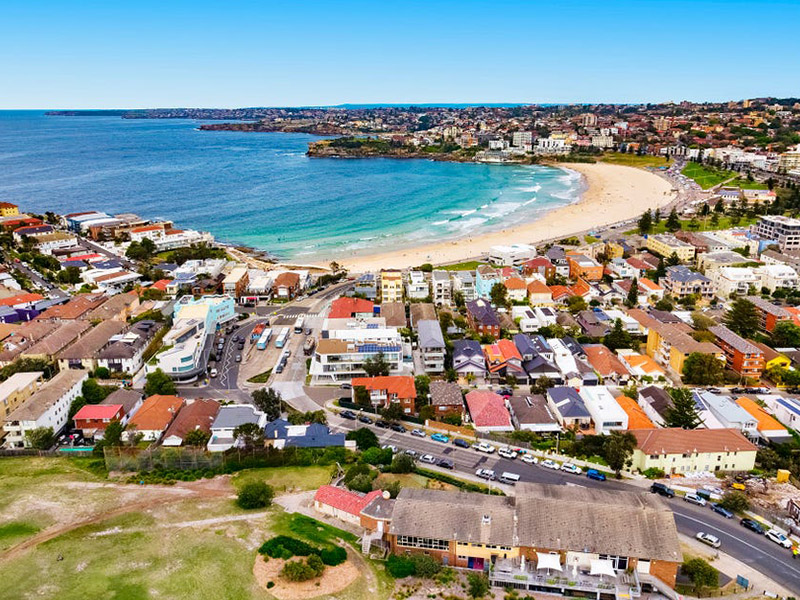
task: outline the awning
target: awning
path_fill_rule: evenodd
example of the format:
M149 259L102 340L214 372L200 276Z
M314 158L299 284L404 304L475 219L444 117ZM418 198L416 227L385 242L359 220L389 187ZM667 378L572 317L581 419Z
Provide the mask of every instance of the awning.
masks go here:
M590 575L608 575L616 578L616 573L614 569L613 563L609 560L592 559L591 562L591 566Z
M562 571L562 566L560 562L560 554L537 553L537 570L542 569L550 569Z

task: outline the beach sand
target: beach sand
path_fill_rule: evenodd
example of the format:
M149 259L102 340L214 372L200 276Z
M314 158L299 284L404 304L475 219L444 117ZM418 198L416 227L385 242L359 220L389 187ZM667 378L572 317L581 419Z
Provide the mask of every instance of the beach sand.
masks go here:
M440 264L464 261L484 255L492 246L519 243L536 244L546 240L563 238L616 222L636 217L646 210L664 206L675 198L669 183L658 175L638 168L600 163L588 164L570 164L565 167L583 174L586 188L579 201L549 212L532 222L513 224L503 230L450 241L370 255L335 258L339 263L352 272L378 271L382 268L407 268L425 263Z

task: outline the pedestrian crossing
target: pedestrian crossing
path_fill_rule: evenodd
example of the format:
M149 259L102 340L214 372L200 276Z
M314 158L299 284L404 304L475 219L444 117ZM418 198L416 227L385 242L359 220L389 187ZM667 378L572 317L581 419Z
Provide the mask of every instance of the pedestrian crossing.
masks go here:
M284 313L279 313L274 317L285 319L295 319L301 316L308 318L316 318L324 315L320 312L315 313L297 312L288 312Z

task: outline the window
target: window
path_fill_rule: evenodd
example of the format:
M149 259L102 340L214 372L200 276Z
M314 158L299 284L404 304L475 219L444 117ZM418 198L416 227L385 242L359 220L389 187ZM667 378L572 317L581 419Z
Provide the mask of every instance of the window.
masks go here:
M422 538L411 536L397 536L397 544L400 546L416 548L422 548L438 550L449 550L449 542L445 540L440 540L428 538Z
M615 570L623 571L627 569L628 565L628 557L612 555L608 555L600 554L599 557L600 560L607 560L611 561Z

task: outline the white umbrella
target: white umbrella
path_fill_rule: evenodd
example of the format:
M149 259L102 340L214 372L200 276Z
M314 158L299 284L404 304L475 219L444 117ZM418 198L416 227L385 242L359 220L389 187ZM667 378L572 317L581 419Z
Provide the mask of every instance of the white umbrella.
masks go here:
M560 561L560 554L537 553L537 570L542 569L553 569L559 571L559 572L563 570Z
M521 571L525 572L525 555L523 555L521 556L520 567Z
M612 561L603 559L593 559L591 562L591 566L590 575L601 575L599 576L608 575L616 578L616 573L614 569Z

